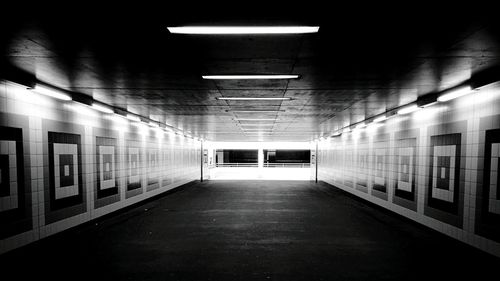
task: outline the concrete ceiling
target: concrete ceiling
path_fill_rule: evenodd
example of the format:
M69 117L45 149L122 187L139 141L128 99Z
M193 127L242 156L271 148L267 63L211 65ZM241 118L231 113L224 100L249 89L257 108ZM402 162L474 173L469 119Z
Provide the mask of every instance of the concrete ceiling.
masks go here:
M158 12L153 9L128 12L81 14L59 12L58 16L18 16L15 21L3 22L2 41L3 61L36 75L37 79L56 86L89 95L96 99L189 131L195 136L214 141L308 141L330 133L336 129L415 100L419 96L455 85L468 79L474 73L499 64L500 36L498 25L486 15L461 17L459 13L451 17L443 17L442 10L414 9L415 14L389 10L384 11L348 9L329 12L307 11L297 8L292 12L271 13L229 12L208 8L190 12L182 11ZM171 35L165 27L179 25L320 25L320 33L303 35L224 36ZM300 74L300 80L227 81L211 81L200 79L203 74ZM289 97L293 99L282 101L224 101L216 98L232 96ZM245 133L241 127L246 123L256 124L254 132L262 131L266 134ZM265 118L274 120L261 122L269 125L258 126L259 122L236 119Z

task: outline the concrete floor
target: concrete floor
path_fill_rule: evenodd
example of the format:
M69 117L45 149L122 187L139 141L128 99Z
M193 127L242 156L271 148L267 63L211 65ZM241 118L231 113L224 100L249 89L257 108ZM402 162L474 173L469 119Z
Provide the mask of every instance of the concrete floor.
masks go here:
M103 279L112 280L351 280L416 280L435 278L472 278L480 280L490 276L497 276L500 260L405 219L359 200L334 187L321 183L293 181L211 181L187 185L170 194L125 211L48 238L28 246L0 256L1 277L8 276L12 279L31 278L43 278L47 280Z

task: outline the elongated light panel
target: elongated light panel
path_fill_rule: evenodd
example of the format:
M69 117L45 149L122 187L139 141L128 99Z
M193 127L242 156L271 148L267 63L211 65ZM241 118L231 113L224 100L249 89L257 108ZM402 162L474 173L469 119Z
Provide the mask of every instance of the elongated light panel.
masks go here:
M438 97L437 101L443 102L447 101L466 95L473 92L470 86L463 86L465 87L460 87L460 88L449 91L442 95Z
M104 113L108 113L109 114L114 112L110 107L96 103L94 103L92 104L92 108L93 108L99 111Z
M401 115L408 114L413 112L419 110L419 108L416 104L412 105L406 106L398 110L397 113Z
M244 101L253 100L289 100L292 98L282 97L219 97L218 100L246 100Z
M189 34L212 35L222 35L226 34L231 35L258 34L298 34L315 33L319 31L319 26L182 26L178 27L167 27L170 33L179 34Z
M73 99L68 95L62 92L46 87L40 85L36 85L32 90L37 93L48 96L58 99L68 101Z
M295 79L299 78L299 75L203 75L202 77L203 79L212 80L262 80L281 79Z

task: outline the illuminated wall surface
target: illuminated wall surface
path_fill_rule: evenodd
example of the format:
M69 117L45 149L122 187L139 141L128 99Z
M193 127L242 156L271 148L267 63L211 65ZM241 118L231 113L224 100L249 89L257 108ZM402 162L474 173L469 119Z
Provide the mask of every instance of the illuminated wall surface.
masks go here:
M185 183L200 178L200 142L141 125L133 125L126 120L117 116L102 114L88 107L72 102L62 102L30 92L22 87L2 81L0 87L0 252L4 252L85 222L158 194Z
M379 125L343 134L339 137L330 138L319 143L318 169L318 178L365 199L481 249L500 256L500 196L498 167L500 155L500 83L486 87L475 93L444 103L437 104L408 115L398 115Z

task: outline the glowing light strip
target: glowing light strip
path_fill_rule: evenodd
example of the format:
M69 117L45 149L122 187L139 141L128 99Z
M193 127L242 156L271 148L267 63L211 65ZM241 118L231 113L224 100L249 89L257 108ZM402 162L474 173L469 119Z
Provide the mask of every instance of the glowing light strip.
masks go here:
M33 91L40 94L52 97L58 99L68 101L73 99L69 96L69 95L53 89L39 85L37 85L31 90Z
M177 34L184 34L207 35L226 35L224 34L233 35L256 34L298 34L315 33L319 31L319 26L181 26L177 27L167 27L170 33Z
M459 88L448 91L443 94L439 96L437 100L440 102L444 102L472 93L472 91L471 87L467 85Z
M299 75L203 75L202 77L203 79L212 80L262 80L281 79L295 79L299 78Z
M383 122L383 121L387 120L387 119L386 115L382 115L382 116L376 118L372 121L375 123Z
M216 99L221 100L240 100L245 101L262 100L291 100L291 98L285 97L219 97Z
M279 119L271 118L235 118L235 120L240 121L274 121Z
M140 122L141 120L139 116L132 114L127 114L127 119L132 120L130 121Z
M402 115L411 113L420 109L416 104L411 104L413 105L409 105L402 108L397 111L398 114Z
M109 113L114 113L113 109L107 106L101 104L95 103L93 103L91 107L96 110L100 111L101 112L111 114Z

